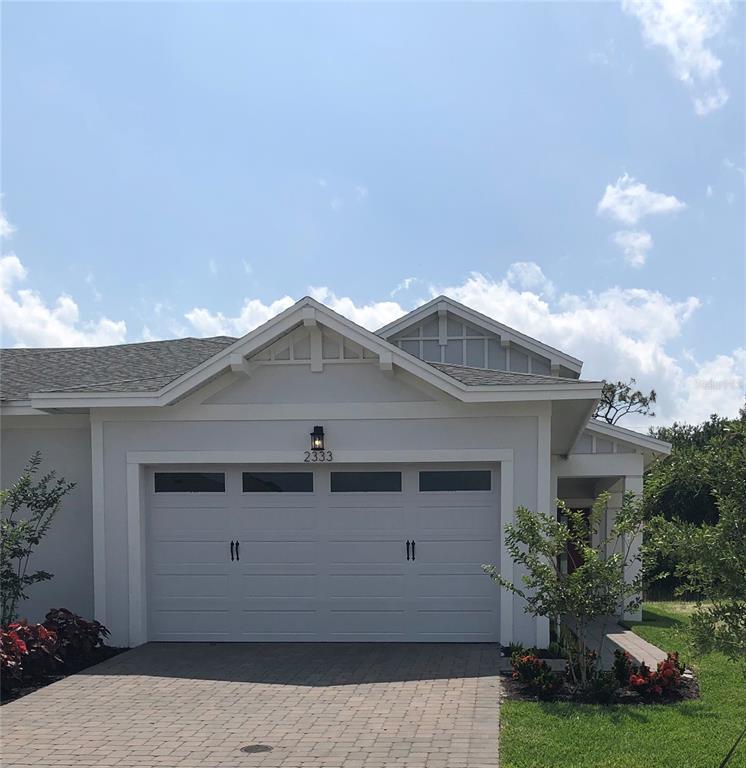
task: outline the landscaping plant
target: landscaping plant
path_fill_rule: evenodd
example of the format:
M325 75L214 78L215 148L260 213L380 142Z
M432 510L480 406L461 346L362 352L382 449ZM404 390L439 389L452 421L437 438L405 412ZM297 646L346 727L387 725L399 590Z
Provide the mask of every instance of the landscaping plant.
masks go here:
M76 484L67 482L62 478L57 479L54 470L37 479L37 475L42 461L41 454L37 452L30 459L18 481L8 489L0 490L0 623L4 626L15 620L19 603L27 597L26 588L35 583L51 579L53 575L43 570L28 572L29 560L35 549L48 531L63 498Z
M562 688L562 677L551 670L547 663L532 653L517 653L512 656L511 663L513 670L512 677L521 684L530 692L541 698L550 698Z
M88 621L68 610L63 608L49 610L45 618L44 627L54 632L58 641L58 653L61 659L67 664L77 665L88 662L93 654L105 645L105 640L110 634L109 630L103 625L97 621Z
M493 565L484 565L484 570L496 583L525 599L524 610L534 616L544 616L559 622L570 621L575 640L567 644L569 674L574 685L584 689L595 673L589 652L587 633L590 623L596 619L636 609L641 603L641 575L625 582L625 570L640 558L631 545L642 532L643 515L640 503L632 493L626 493L609 531L603 536L599 535L600 524L606 514L609 494L601 494L588 515L568 507L560 500L561 519L521 507L515 511L515 523L506 525L506 545L512 561L526 570L519 585L503 577ZM562 564L562 560L570 547L579 554L579 563L569 574Z

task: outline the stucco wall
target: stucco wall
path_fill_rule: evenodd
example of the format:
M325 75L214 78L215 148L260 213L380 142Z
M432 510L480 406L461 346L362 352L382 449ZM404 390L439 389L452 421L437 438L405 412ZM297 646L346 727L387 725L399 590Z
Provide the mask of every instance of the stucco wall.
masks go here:
M5 417L0 425L1 443L0 481L3 489L16 481L28 459L36 450L41 451L43 459L42 471L56 470L58 475L76 483L76 487L65 499L47 535L30 560L29 570L46 570L55 575L51 581L39 583L29 588L29 599L21 606L20 614L32 621L41 620L51 607L66 607L89 619L93 616L91 468L90 431L86 417L54 416Z
M134 451L257 451L298 451L299 458L307 447L309 430L315 421L311 415L308 420L218 421L104 421L104 481L105 489L107 568L106 572L107 622L118 641L125 642L128 634L128 549L126 491L126 453ZM340 419L323 421L327 437L327 446L333 450L423 450L448 447L470 449L510 448L514 450L514 504L537 507L537 478L538 420L536 416L484 415L484 408L478 417L425 418L419 419ZM528 642L535 642L534 619L525 615L517 601L514 610L515 636ZM500 559L496 551L495 563Z

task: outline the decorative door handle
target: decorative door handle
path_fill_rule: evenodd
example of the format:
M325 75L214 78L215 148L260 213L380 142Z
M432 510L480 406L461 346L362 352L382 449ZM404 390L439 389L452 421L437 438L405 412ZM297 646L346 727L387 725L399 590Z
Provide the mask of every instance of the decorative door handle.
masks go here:
M231 561L235 560L234 559L234 542L232 539L230 543Z
M415 542L416 541L412 540L412 561L416 560L415 559Z
M236 540L235 545L236 561L240 561L239 550L239 546L240 544L238 540Z
M406 558L408 562L410 559L410 542L408 539L406 542Z

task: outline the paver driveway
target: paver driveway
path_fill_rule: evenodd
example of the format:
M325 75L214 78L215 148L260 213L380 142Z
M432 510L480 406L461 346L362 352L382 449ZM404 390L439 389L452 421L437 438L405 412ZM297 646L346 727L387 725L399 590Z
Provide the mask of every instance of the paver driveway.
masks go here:
M298 768L384 768L390 766L441 768L495 768L498 763L498 649L492 644L174 644L147 644L29 695L1 708L3 767L158 766L200 768L274 766ZM247 755L240 748L259 744L272 749Z

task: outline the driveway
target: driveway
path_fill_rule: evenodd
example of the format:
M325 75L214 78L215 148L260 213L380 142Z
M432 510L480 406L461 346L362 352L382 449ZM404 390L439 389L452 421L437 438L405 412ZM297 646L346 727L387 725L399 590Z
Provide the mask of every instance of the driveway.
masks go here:
M3 768L33 764L50 768L93 766L156 766L205 768L271 766L289 768L387 768L394 766L438 768L495 768L498 764L498 648L488 644L267 644L149 643L1 707Z

